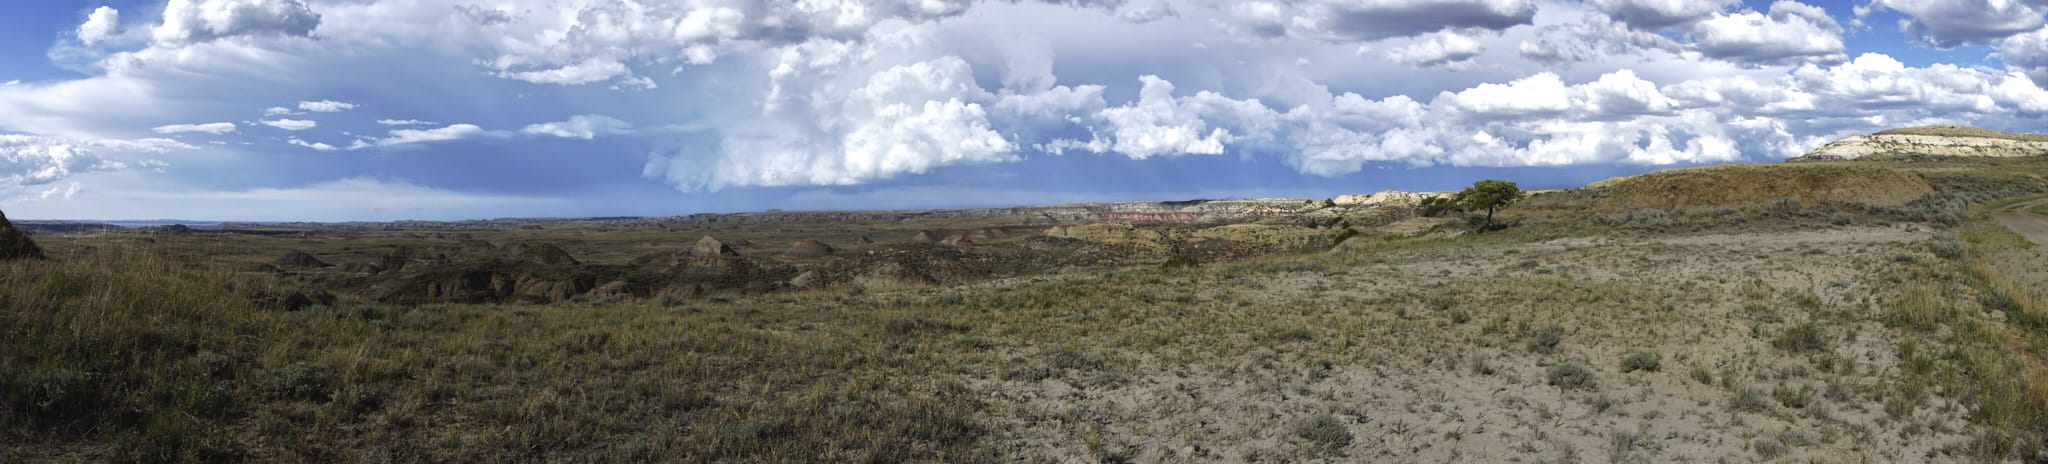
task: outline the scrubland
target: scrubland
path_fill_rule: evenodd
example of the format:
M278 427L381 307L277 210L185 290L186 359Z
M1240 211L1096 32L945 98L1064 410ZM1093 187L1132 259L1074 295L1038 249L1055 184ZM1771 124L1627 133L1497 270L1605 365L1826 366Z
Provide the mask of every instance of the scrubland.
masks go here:
M368 246L320 238L262 238L254 251L216 237L37 236L53 259L0 262L0 461L504 462L508 461L871 462L1956 462L2041 460L2048 431L2048 248L2007 225L2012 214L2040 214L2048 161L1903 160L1683 169L1534 197L1503 213L1516 225L1499 232L1467 233L1453 222L1415 236L1361 226L1334 249L1200 260L1140 260L888 290L848 287L585 298L550 304L385 304L344 292L331 303L287 312L263 297L309 284L292 276L246 272L247 256ZM622 247L687 247L694 234L633 231ZM571 246L579 256L625 258L628 250ZM1736 188L1790 181L1799 188Z

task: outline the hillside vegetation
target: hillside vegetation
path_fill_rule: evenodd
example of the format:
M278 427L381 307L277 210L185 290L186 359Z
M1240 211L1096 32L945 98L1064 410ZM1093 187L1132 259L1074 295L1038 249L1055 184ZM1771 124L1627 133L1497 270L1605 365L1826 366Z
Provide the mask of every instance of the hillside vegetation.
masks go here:
M998 462L1715 461L1918 462L2037 461L2048 457L2048 284L2046 248L2000 225L1992 214L2027 214L2048 190L2043 159L1801 163L1672 170L1532 197L1500 212L1507 230L1472 234L1453 220L1414 236L1361 222L1316 228L1112 226L1116 240L1164 237L1162 248L1094 246L1021 228L983 244L882 244L795 261L819 270L893 251L974 262L975 278L888 287L730 288L648 294L591 294L550 302L388 304L347 289L357 274L331 269L250 272L269 257L305 267L366 261L371 250L442 240L409 236L37 235L51 259L0 261L0 461L281 462ZM706 234L785 245L786 225L765 229L472 231L474 241L562 243L566 258L616 267L649 248L688 249ZM1302 229L1321 235L1316 249L1250 246L1189 253L1196 238L1225 233L1299 243ZM812 225L858 236L872 224Z

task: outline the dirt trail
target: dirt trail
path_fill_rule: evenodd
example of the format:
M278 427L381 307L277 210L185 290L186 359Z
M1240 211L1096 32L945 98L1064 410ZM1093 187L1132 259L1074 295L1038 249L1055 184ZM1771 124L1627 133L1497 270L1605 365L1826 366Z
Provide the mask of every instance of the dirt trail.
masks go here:
M2010 205L1992 213L1993 218L2007 228L2036 244L2048 245L2048 216L2034 213L2028 210L2039 205L2048 204L2048 199L2044 199Z

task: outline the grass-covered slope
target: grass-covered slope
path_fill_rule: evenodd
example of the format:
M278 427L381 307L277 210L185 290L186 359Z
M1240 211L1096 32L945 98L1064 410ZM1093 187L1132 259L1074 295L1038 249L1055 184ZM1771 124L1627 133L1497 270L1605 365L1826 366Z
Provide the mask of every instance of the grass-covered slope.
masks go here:
M669 461L832 461L977 460L982 429L972 418L979 401L957 383L927 378L944 350L925 347L924 332L944 330L884 317L885 307L839 305L827 298L811 304L704 302L669 307L653 301L595 306L438 306L399 308L355 303L290 312L250 303L277 284L140 249L50 260L0 263L0 456L36 460L331 462Z
M644 298L590 298L550 305L378 305L357 294L296 311L283 310L277 298L304 284L195 251L235 245L220 237L49 238L54 259L0 262L0 461L503 462L1016 462L1693 461L1905 462L2039 460L2048 431L2048 277L2043 250L1988 220L1985 211L2048 188L2029 159L1955 162L1901 161L1717 168L1644 176L1600 189L1541 195L1505 212L1521 224L1501 232L1403 237L1365 229L1338 251L1159 266L1069 270L983 282L895 291L816 290ZM350 239L270 237L275 247L343 250L365 246ZM1668 203L1672 191L1700 193L1700 203ZM582 234L588 231L517 231L521 234ZM1875 194L1891 207L1857 202Z
M21 230L13 226L6 218L4 213L0 213L0 260L31 259L38 259L44 256L40 247Z

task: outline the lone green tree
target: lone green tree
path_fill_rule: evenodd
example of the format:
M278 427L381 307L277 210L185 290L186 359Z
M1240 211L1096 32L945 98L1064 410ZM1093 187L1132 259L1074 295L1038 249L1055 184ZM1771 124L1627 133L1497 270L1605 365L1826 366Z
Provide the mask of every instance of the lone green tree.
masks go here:
M1469 211L1486 210L1484 229L1490 230L1499 228L1493 217L1497 211L1510 205L1525 197L1525 194L1514 182L1488 179L1479 181L1457 194L1456 201L1460 208Z

